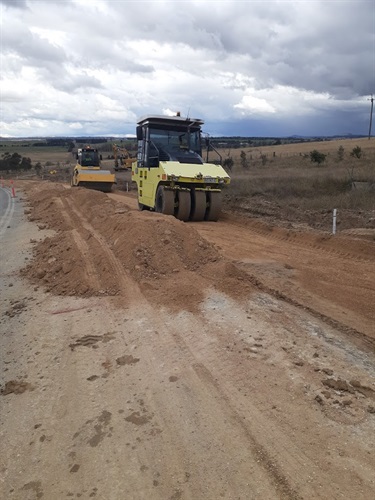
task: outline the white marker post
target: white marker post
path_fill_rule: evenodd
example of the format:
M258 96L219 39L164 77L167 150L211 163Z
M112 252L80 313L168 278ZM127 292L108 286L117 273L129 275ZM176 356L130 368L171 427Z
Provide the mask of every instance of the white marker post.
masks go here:
M336 225L337 213L337 209L333 209L333 221L332 234L335 235L336 233Z

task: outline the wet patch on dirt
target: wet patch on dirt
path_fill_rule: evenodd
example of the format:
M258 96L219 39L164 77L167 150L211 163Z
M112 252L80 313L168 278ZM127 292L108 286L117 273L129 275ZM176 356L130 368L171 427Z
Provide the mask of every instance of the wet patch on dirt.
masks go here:
M126 421L136 425L141 426L146 424L152 420L152 415L148 414L142 414L138 411L134 411L136 412L132 412L129 416L125 417Z
M11 318L22 313L23 311L27 309L27 303L23 300L14 300L10 302L10 308L4 312L5 315Z
M26 391L32 391L36 388L33 385L27 382L23 381L16 380L13 380L6 382L3 388L1 388L0 393L3 397L4 396L11 394L15 394L17 395L22 394Z
M138 358L136 358L131 355L124 355L116 359L116 363L120 366L128 365L132 365L137 363L141 360Z
M115 337L113 333L107 333L103 335L87 335L82 337L78 339L73 343L70 343L69 346L70 347L72 351L74 351L76 347L90 347L94 349L98 348L97 343L100 342L106 343L107 342L114 339Z
M44 494L42 489L42 485L41 481L32 481L27 483L22 487L23 492L24 491L33 491L35 495L35 498L38 499L43 498Z
M111 422L112 417L112 413L104 409L101 414L94 420L90 419L86 421L84 425L73 435L73 440L78 442L82 444L87 444L92 447L96 447L102 442L104 438L112 436L113 427L109 427Z

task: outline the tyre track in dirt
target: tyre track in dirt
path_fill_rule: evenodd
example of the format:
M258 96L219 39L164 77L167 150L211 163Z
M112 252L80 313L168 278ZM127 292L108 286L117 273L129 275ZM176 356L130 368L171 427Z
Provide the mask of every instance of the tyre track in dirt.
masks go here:
M175 331L169 335L169 341L166 342L169 331L165 327L165 323L145 299L138 288L137 294L132 293L133 299L136 294L135 302L143 304L142 310L142 314L149 318L152 318L152 323L159 329L163 331L162 340L160 343L164 346L163 355L167 355L170 350L170 343L176 343L183 352L184 362L193 367L199 378L205 387L203 392L207 393L212 391L212 382L213 378L206 366L198 361L192 352ZM114 276L120 279L121 293L125 290L131 289L133 293L136 285L127 275L121 264L108 246L106 241L92 226L85 218L81 212L72 204L70 200L65 200L69 205L70 214L66 216L68 220L73 213L75 216L75 224L79 224L91 234L100 245L101 250L108 259L113 269ZM272 466L270 460L263 458L268 456L264 448L257 444L254 437L247 431L245 435L256 458L266 471L281 498L299 498L297 494L292 491L287 480L276 466L274 460ZM232 409L230 415L231 420L238 423L241 422L241 418ZM158 416L166 412L165 403L159 402L159 411L154 411ZM168 423L164 420L164 426L168 429ZM198 375L202 372L205 372L205 377ZM163 411L160 411L160 406L164 406ZM148 359L151 360L151 352ZM188 353L189 359L186 359ZM169 433L173 435L174 431ZM210 374L209 378L206 374Z
M223 368L222 359L212 356L207 349L194 349L194 343L198 346L199 342L193 334L188 337L189 344L184 340L186 332L180 334L175 327L167 325L153 310L153 325L159 333L157 345L153 343L147 357L149 362L153 366L152 373L160 372L160 366L157 360L162 359L172 367L178 365L177 378L183 383L188 399L179 397L176 402L176 408L183 408L182 414L194 421L194 413L199 415L202 420L195 428L195 440L204 444L211 435L211 446L217 446L218 439L226 442L231 435L233 442L241 441L241 460L257 464L251 475L252 481L256 486L261 482L265 483L267 477L269 482L266 490L274 489L274 493L271 497L296 499L301 497L293 488L283 471L284 467L273 455L275 443L285 452L285 443L281 443L281 436L272 435L272 444L268 441L264 447L255 436L265 436L265 428L269 428L269 422L263 417L258 416L256 425L254 421L256 410L247 406L240 414L220 387L216 377L211 372L205 359L214 366ZM161 427L171 436L181 435L181 420L163 398L153 395L153 402L147 401L156 416L164 415ZM284 455L283 460L288 463L287 474L290 479L300 475L300 460L293 456L289 448L290 459L286 461ZM198 458L199 448L194 451L189 447L180 450L179 454L185 456L183 461L192 462L200 462L202 457ZM227 364L226 374L229 381L233 382L233 367ZM240 473L229 467L232 476ZM207 425L213 428L210 432L204 430ZM196 498L193 488L190 498ZM232 453L228 448L228 460ZM142 311L148 318L147 309ZM237 490L234 482L232 492ZM253 490L250 485L247 495ZM203 447L201 454L206 454ZM237 460L232 456L231 461ZM216 466L221 467L220 461ZM174 360L170 356L174 353ZM306 464L307 457L303 457ZM261 473L262 468L266 476ZM207 332L201 333L207 336ZM146 345L142 349L143 354Z
M167 354L170 350L169 344L174 343L178 346L179 352L183 354L185 369L192 368L199 381L198 385L202 385L205 389L200 388L197 392L206 394L206 398L214 400L221 407L217 409L218 415L222 413L222 417L214 420L227 422L226 430L222 429L222 433L226 433L230 435L240 435L241 442L246 443L245 448L249 450L257 464L263 468L275 490L276 498L300 499L299 494L295 491L284 473L280 462L273 457L274 452L268 443L264 446L260 444L259 439L255 436L265 436L264 430L271 427L264 417L255 423L255 409L247 407L244 412L239 413L232 404L229 397L225 393L217 381L217 372L214 376L208 367L210 365L223 368L226 364L228 381L233 382L234 373L233 367L223 362L222 358L210 355L210 350L205 346L202 350L202 343L192 336L188 337L188 345L184 335L175 330L169 333L169 340L164 336L169 330L163 327L163 344L165 343L164 353ZM292 464L293 460L288 463L288 476L293 477L298 470L297 463ZM273 443L278 442L283 449L285 444L280 444L280 436L273 436ZM192 379L191 384L196 386L197 382ZM257 481L255 472L252 479ZM214 431L219 432L219 425ZM245 418L249 424L244 423ZM262 419L262 425L258 425Z
M301 443L293 436L281 433L273 421L257 407L256 397L254 403L245 395L261 389L260 383L249 384L253 379L254 371L249 364L249 374L237 357L228 357L228 351L223 345L219 350L218 341L223 344L238 344L238 337L229 334L239 323L235 320L233 324L229 321L225 323L222 334L218 333L216 325L211 322L211 328L205 329L201 328L201 335L194 334L187 326L185 331L173 332L174 339L184 353L184 359L191 359L191 366L198 377L207 387L209 394L220 403L221 412L225 407L223 419L236 429L242 437L241 441L251 450L257 461L267 472L277 492L277 498L307 498L310 494L316 498L336 498L336 487L329 486L329 477L325 478L325 471L318 466L314 455L307 453ZM319 481L324 482L324 495L321 496ZM316 482L311 480L314 475L320 479ZM199 332L199 326L193 330Z
M64 201L68 205L70 214L66 217L72 216L75 220L75 224L85 229L97 243L100 250L104 257L104 259L110 266L112 270L110 272L113 278L113 280L118 282L118 289L120 294L128 302L132 301L139 302L143 296L136 282L130 278L123 266L109 246L106 240L87 220L82 212L73 204L71 200L66 198ZM95 268L95 264L89 261L92 259L93 252L92 251L87 254L88 265L91 269ZM84 241L81 237L81 246Z
M237 219L231 214L225 213L220 222L226 223L239 228L247 228L252 232L271 240L287 242L303 249L310 248L330 255L337 256L359 262L374 262L374 258L373 245L370 240L359 239L350 241L350 246L353 247L353 251L345 251L336 247L337 241L345 246L349 241L347 237L341 238L340 234L333 235L329 233L324 233L306 229L303 230L289 229L278 227L254 220ZM364 255L358 253L362 251Z
M225 213L217 223L190 223L202 237L213 243L241 270L246 273L251 284L259 289L300 309L309 311L312 315L340 331L348 338L367 349L373 350L375 345L375 336L373 332L375 292L375 245L371 241L361 240L339 235L335 237L321 232L301 230L293 230L275 227L259 221ZM258 264L254 273L251 257L262 260L269 258L297 275L291 276L277 276L267 264ZM134 210L136 205L134 197L126 193L109 195ZM349 285L355 287L352 295L347 291ZM351 312L356 308L362 312L356 316ZM340 247L350 247L352 251L343 251ZM323 240L324 245L318 243Z
M184 362L191 366L205 388L203 392L208 393L216 393L217 399L225 402L227 417L238 428L236 433L240 432L248 443L249 448L257 461L265 470L276 490L279 498L300 498L298 494L293 490L287 478L283 474L281 465L275 458L271 458L270 452L258 442L254 435L265 435L265 428L270 427L258 415L258 426L262 420L262 424L253 432L243 423L243 419L231 405L228 399L221 390L207 366L199 360L176 330L170 333L166 327L165 323L145 299L138 288L136 303L143 303L142 312L146 317L151 318L156 328L163 331L160 344L164 346L163 353L165 357L170 350L169 346L172 341L178 345L179 350L183 352ZM75 224L79 224L92 235L99 244L102 251L111 265L114 274L120 282L121 294L128 289L134 290L135 283L128 277L122 265L109 247L105 239L96 231L79 210L70 200L65 199L69 206L70 213L68 218L75 214ZM307 460L306 456L297 458L297 449L294 450L295 457L290 453L288 472L290 476L296 475L301 460ZM157 415L165 414L166 408L161 411L154 410ZM281 436L273 436L272 442L280 441ZM159 406L165 406L164 402L158 402ZM284 450L286 442L279 446ZM254 418L254 408L252 412Z
M281 300L301 310L306 311L314 317L322 321L328 325L334 328L339 332L343 333L349 339L358 345L366 348L375 349L375 338L370 337L364 333L320 312L312 307L309 306L304 303L299 302L276 289L270 287L266 285L256 276L248 273L250 282L260 291L265 293L279 300Z
M223 399L223 394L219 392L217 385L212 384L214 378L206 366L198 361L196 357L175 329L171 334L165 326L165 323L146 300L138 288L137 294L133 293L136 287L134 281L128 277L122 265L109 247L106 241L92 226L78 209L68 200L69 210L75 214L75 224L79 224L91 234L100 245L101 250L108 259L111 265L114 274L120 282L121 296L125 290L132 289L132 295L136 302L143 304L142 312L146 317L151 318L156 328L163 331L162 339L160 343L164 346L163 354L168 356L170 342L177 344L179 348L183 353L185 363L192 367L205 388L203 392L210 394L214 388L219 399ZM245 428L240 416L228 405L226 412L229 412L228 417L236 425L241 424L236 433L242 431L243 436L248 442L257 462L265 469L276 489L280 498L291 498L295 499L300 498L292 489L286 478L281 471L281 467L276 464L276 460L269 457L269 454L264 447L259 444L249 429ZM164 414L166 410L164 407L163 411L154 411L158 415ZM73 214L69 213L68 218ZM164 421L165 428L167 423ZM166 341L169 335L169 341Z
M61 208L61 214L65 220L67 226L71 228L70 231L73 238L75 244L78 250L82 256L86 271L88 284L93 287L94 290L99 291L102 287L100 280L100 276L96 270L91 257L92 253L92 250L84 238L82 238L78 230L74 226L72 219L73 215L61 198L56 198L53 199L57 205Z
M372 260L369 254L364 260L354 260L357 266L353 266L352 253L349 258L343 256L343 252L333 252L324 248L323 254L316 254L314 246L309 244L309 237L305 246L301 243L295 247L292 240L275 237L273 233L262 229L260 233L251 226L222 221L215 224L194 225L200 235L219 246L226 257L230 259L248 275L250 282L260 290L306 311L341 331L350 338L372 349L375 345L372 325L375 318L375 310L373 306L375 299L375 290L371 275L375 276L371 263L375 261L375 254ZM371 249L375 249L375 245L366 242L364 249L370 254ZM358 305L363 310L362 315L350 312ZM278 274L271 263L278 263L282 272ZM355 286L353 295L349 295L348 286ZM274 242L283 243L274 247ZM266 258L271 259L269 265ZM362 328L356 327L357 322ZM261 259L259 265L257 259ZM289 269L291 274L287 275Z

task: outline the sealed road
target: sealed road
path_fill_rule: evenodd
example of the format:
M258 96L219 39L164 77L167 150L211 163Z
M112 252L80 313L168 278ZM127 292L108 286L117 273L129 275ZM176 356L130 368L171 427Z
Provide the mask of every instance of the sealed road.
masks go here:
M3 236L12 219L13 214L15 206L15 199L11 195L11 191L6 188L0 187L0 239Z

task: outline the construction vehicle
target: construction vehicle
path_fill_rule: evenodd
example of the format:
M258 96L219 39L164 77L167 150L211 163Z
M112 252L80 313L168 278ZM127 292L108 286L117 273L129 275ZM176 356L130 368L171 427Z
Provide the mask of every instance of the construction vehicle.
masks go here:
M220 215L222 200L222 188L230 183L230 177L220 164L208 162L209 151L215 150L221 162L220 156L207 139L207 157L205 162L202 157L202 147L201 128L204 122L200 119L182 118L178 112L176 116L158 116L154 115L142 117L137 123L138 154L137 159L132 166L132 180L136 182L138 191L138 205L140 210L146 209L173 216L183 221L216 221Z
M77 163L74 168L71 180L71 187L83 187L97 190L105 192L110 192L115 181L115 175L108 170L101 169L100 164L100 157L97 149L92 148L88 146L77 150Z
M115 144L112 145L115 163L114 164L114 170L116 171L127 170L131 169L132 165L132 164L135 160L135 158L131 157L131 155L128 150L124 147L121 147Z

